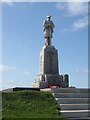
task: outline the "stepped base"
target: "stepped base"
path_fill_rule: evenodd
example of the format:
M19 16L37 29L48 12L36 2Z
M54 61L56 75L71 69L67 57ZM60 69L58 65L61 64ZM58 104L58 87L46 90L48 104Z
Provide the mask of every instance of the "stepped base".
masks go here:
M55 75L49 74L41 74L37 76L33 85L33 87L40 88L48 88L51 86L49 85L60 86L64 88L68 88L69 86L69 84L66 80L64 81L63 82L62 75L54 74ZM66 76L67 78L67 75L64 75L64 78Z
M65 88L68 88L69 86L69 76L67 74L63 75L59 75L58 59L58 51L54 46L50 45L44 45L41 51L40 52L40 62L39 75L37 75L35 81L33 85L33 87L42 88L48 88L51 86L49 85L57 86L61 86Z

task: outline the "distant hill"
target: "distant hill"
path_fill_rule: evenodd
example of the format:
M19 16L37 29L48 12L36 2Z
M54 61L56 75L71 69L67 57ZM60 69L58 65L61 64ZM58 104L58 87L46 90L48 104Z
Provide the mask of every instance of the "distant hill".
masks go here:
M44 118L40 120L45 120L46 117L46 120L65 120L61 117L60 117L59 113L59 109L60 109L58 104L56 102L51 93L52 92L46 92L30 90L25 90L21 91L6 92L2 92L2 110L3 108L2 115L3 116L2 120L13 120L17 119L22 120L34 120L31 118L34 118L36 120L42 118Z

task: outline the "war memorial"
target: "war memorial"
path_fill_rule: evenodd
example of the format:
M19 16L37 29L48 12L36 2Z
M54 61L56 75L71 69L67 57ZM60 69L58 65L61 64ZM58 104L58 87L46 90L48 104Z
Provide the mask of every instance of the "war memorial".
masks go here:
M40 52L40 63L39 74L36 76L35 81L33 85L33 87L38 88L48 88L51 86L49 85L57 86L61 86L63 88L68 88L69 86L69 78L68 74L59 74L59 64L58 55L58 51L55 47L55 46L52 45L52 42L53 34L55 26L53 22L52 20L51 22L51 15L48 15L46 20L43 23L43 29L45 41L45 45L42 48Z
M40 52L40 63L39 72L35 79L34 84L33 82L33 87L31 88L18 87L4 90L3 92L11 92L12 94L12 91L30 90L43 91L45 92L46 90L51 91L52 94L55 100L58 104L60 107L57 114L61 116L61 115L67 120L90 120L90 96L89 98L90 89L88 88L75 88L69 87L69 75L67 74L59 74L59 65L58 54L58 50L52 44L53 33L54 31L55 26L53 22L51 20L51 15L48 15L46 20L43 23L43 29L44 33L45 43ZM26 94L25 98L26 100L29 96L29 99L31 99L31 103L27 104L30 105L31 105L33 99L30 98L30 93L27 91L29 93L27 94ZM42 99L42 97L40 98L35 94L34 98ZM41 113L43 113L40 111L40 113L39 115L41 119ZM53 88L51 90L50 87L52 84ZM44 103L47 103L45 102L43 102L42 106L44 105L45 107ZM46 115L46 107L45 109L45 117ZM30 110L28 115L30 114L31 110L30 108L29 110ZM51 103L51 98L48 102ZM30 106L28 106L28 108L32 107ZM36 111L36 107L35 105L35 109ZM39 110L42 108L41 106ZM20 115L21 116L22 116L21 112ZM34 106L32 109L33 111ZM35 113L34 117L36 115ZM63 88L58 88L61 87ZM32 96L34 95L33 93ZM14 94L13 96L15 96ZM49 105L48 107L50 107ZM31 92L32 94L32 91ZM20 98L20 95L19 96ZM36 100L37 102L37 99ZM21 101L20 102L21 104ZM11 103L10 104L11 106ZM14 113L15 115L15 112Z
M52 44L53 33L54 31L55 26L53 22L51 20L51 15L48 15L46 20L43 23L43 28L45 41L45 45L42 48L40 52L40 64L39 73L36 77L35 81L33 85L34 88L41 88L39 89L43 91L48 90L50 90L46 88L52 88L50 89L55 99L60 106L60 112L66 120L86 120L90 119L90 104L89 99L90 101L89 93L90 89L80 88L70 87L69 84L69 75L67 74L59 74L59 65L58 54L58 50ZM61 88L57 87L59 86L63 87ZM52 85L54 87L49 87Z

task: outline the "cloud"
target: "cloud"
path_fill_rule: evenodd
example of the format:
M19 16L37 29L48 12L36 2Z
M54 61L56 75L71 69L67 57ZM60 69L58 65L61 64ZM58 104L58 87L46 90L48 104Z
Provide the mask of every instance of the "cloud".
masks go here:
M88 2L90 0L13 0L11 1L24 2ZM1 0L4 1L6 0ZM7 1L8 1L9 0L7 0Z
M1 2L10 6L14 5L13 4L13 0L1 0Z
M72 22L72 25L68 28L63 28L60 33L69 32L73 32L77 31L81 29L83 29L89 25L90 25L90 23L88 19L88 16L86 16L81 19L77 19L76 22L75 20L73 24ZM89 17L89 19L90 19L90 18Z
M86 74L90 73L90 71L87 69L82 70L78 69L76 69L75 72L81 74L79 73Z
M0 2L89 2L89 0L0 0Z
M3 72L8 70L10 68L6 65L0 65L0 72Z
M74 31L84 28L87 26L88 26L88 17L86 15L83 19L79 19L73 23L72 28Z
M2 1L3 5L5 4L11 7L15 6L14 5L14 3L22 4L22 7L25 8L29 7L36 1L32 0L29 0L31 1L27 0L28 1L23 0L0 0L1 3Z
M0 78L0 90L2 90L2 80Z
M2 90L9 88L14 88L16 83L16 80L10 79L2 79L2 88L0 88L0 89L4 89ZM18 82L17 83L18 85Z
M59 0L56 2L89 2L89 0Z
M31 75L31 72L29 71L24 71L24 73L26 76Z
M15 2L24 2L22 3L28 2L29 3L34 2L38 2L40 0L0 0L0 2L5 3L9 5L11 5Z
M11 3L20 1L22 0L0 0L2 3Z
M56 4L56 8L65 12L65 16L73 16L80 15L84 15L88 13L88 3L86 2L87 3L83 2L69 2L65 3L58 3Z
M88 24L88 16L87 18L88 14L88 3L86 2L76 2L75 0L71 0L74 2L69 2L69 0L66 0L68 1L64 3L62 2L63 3L58 3L56 4L56 8L59 10L64 11L64 17L67 17L65 16L70 17L79 16L79 17L74 23L72 23L71 27L67 28L65 28L61 31L66 32L77 31L77 30L85 28ZM84 18L80 18L82 15L83 17Z
M76 3L75 2L79 3L80 2L85 2L83 3L88 2L90 1L88 0L0 0L0 2L4 3L10 6L12 6L14 2L21 2L25 3L26 2L30 3L39 2L63 2L64 3L65 2L70 3L68 2L72 3Z
M0 64L0 72L5 72L11 70L16 70L16 67L11 67L7 65L4 65Z

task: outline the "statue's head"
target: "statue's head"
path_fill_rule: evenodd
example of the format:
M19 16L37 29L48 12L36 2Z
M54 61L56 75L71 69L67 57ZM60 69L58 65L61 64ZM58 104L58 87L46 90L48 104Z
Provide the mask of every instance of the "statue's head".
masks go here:
M47 19L50 19L51 17L50 13L48 16L47 14Z

